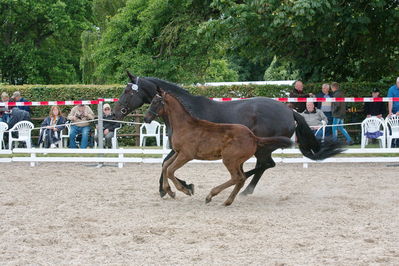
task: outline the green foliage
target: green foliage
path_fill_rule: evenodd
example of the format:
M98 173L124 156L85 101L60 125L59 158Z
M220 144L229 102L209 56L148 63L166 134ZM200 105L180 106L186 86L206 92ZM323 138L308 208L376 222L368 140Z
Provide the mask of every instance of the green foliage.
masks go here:
M0 33L2 37L0 41L0 71L2 82L13 83L68 83L79 82L80 78L79 67L80 45L80 33L88 24L87 18L92 1L78 0L1 0L0 5Z
M264 80L295 80L299 79L299 71L297 70L292 70L292 68L290 64L285 62L282 62L282 63L278 61L276 56L275 56L269 67L266 70L264 76Z
M270 54L274 54L285 61L294 63L294 68L299 70L301 78L307 81L318 81L328 79L332 79L340 81L355 80L373 81L386 77L391 77L399 72L399 49L397 44L399 40L399 28L397 24L399 17L398 7L399 2L395 0L351 1L324 0L320 1L306 0L282 1L267 0L251 1L230 1L214 0L211 5L223 14L217 19L207 22L206 29L210 38L230 41L230 45L239 49L244 56L251 60L260 61Z
M211 78L219 79L227 75L228 78L234 78L234 73L226 69L227 65L223 63L223 45L204 37L204 33L199 30L200 24L212 18L213 12L209 5L209 1L195 0L173 1L151 0L147 1L141 0L128 0L126 5L110 22L96 52L96 58L99 64L96 71L96 77L104 77L107 82L119 82L126 79L125 71L129 69L140 75L157 77L181 83L212 81L206 73L212 74Z

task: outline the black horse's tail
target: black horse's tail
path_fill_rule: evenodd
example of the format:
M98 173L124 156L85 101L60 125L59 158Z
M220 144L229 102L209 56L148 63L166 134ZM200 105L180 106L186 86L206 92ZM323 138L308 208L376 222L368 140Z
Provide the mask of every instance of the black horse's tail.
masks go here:
M327 138L322 142L316 138L314 134L308 125L303 117L297 112L293 111L295 121L297 122L297 126L295 132L298 140L299 148L303 155L310 159L315 160L323 160L327 158L331 157L344 151L341 144L337 141L332 140L331 138Z

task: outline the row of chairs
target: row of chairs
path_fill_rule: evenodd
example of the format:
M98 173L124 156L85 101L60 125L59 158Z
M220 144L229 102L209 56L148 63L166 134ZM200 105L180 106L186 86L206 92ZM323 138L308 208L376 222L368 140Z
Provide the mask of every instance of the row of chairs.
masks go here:
M33 123L26 121L21 121L16 124L10 129L9 138L9 147L11 147L18 142L25 142L27 147L29 148L32 146L31 139L31 132L34 127ZM146 146L146 138L155 138L158 147L159 145L160 147L161 130L162 132L164 146L167 145L168 139L166 132L166 127L155 121L153 121L149 124L143 124L140 128L140 146ZM58 145L60 148L68 146L68 140L70 132L70 124L66 124L66 130L62 131L60 136L61 140ZM0 149L5 149L4 136L4 132L8 130L8 126L5 122L0 122ZM118 148L117 133L119 127L114 130L114 135L112 139L112 148ZM18 132L17 136L13 136L12 132ZM95 141L95 147L97 147L97 143ZM97 129L95 135L95 137L97 133Z
M384 119L386 120L375 117L366 118L366 119L362 121L361 126L361 148L365 148L368 143L369 139L376 139L380 142L380 147L385 148L391 148L392 140L395 139L399 139L399 116L391 116Z

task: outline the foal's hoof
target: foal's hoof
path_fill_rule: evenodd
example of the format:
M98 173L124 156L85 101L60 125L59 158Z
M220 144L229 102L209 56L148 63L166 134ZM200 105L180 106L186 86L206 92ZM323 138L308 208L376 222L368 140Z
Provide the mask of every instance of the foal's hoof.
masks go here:
M194 184L192 184L188 185L188 188L187 188L191 194L191 195L189 196L194 195Z
M207 196L205 200L205 202L206 204L210 202L211 202L212 198L211 196Z
M176 193L171 191L170 194L169 192L170 197L174 199L176 194Z
M233 201L229 200L227 200L224 202L224 206L230 206L231 205Z
M161 199L162 198L167 194L164 190L160 190L159 192L160 194Z

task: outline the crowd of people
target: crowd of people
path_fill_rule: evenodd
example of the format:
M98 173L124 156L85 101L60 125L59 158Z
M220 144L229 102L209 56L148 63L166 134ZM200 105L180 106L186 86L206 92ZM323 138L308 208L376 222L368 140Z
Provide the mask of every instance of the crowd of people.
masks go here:
M49 116L45 118L41 125L42 129L39 138L39 144L43 143L44 147L55 147L61 142L61 132L65 129L67 120L71 122L69 140L69 148L78 148L77 141L77 136L79 136L79 148L86 148L93 145L97 140L92 132L91 121L95 119L95 114L89 106L81 104L73 107L67 117L64 117L62 112L58 106L51 106ZM317 138L321 138L325 136L330 136L336 140L340 131L346 140L346 144L351 145L354 143L351 137L343 125L347 110L345 102L329 102L300 102L290 103L289 106L302 115L315 134ZM325 98L344 98L345 94L337 82L323 84L320 92L316 94L304 92L304 85L302 81L298 80L294 82L294 87L289 96L295 98L306 98L310 97ZM10 130L18 121L31 120L31 108L28 106L15 106L11 107L3 106L0 109L0 122L7 123ZM388 111L385 102L364 102L364 117L377 117L383 119L384 115L390 116L395 115L399 115L399 102L388 102ZM113 117L109 103L103 105L103 116L106 121L103 123L105 143L105 147L111 147L111 141L114 135L114 130L121 126L119 123L110 121ZM27 102L29 101L22 97L20 91L15 91L11 98L5 91L1 95L1 102ZM387 97L399 97L399 76L395 85L389 88ZM378 88L373 88L370 95L375 98L380 96L380 92ZM399 146L398 140L392 146ZM9 136L5 133L5 142Z
M354 143L351 137L343 125L347 110L345 102L318 102L314 104L311 102L298 102L294 103L290 103L289 106L298 112L302 114L308 124L312 129L318 138L322 137L321 127L325 126L325 136L330 136L336 140L338 136L338 131L340 131L346 140L346 144L351 145ZM314 95L311 93L305 93L303 82L298 80L294 83L294 87L289 96L297 98L297 97L306 98L310 97L323 98L344 98L345 94L338 83L334 82L330 84L323 84L321 90L318 94ZM384 102L364 102L364 117L376 117L382 119L387 113L387 116L399 115L399 102L391 101L388 104L388 111ZM396 84L389 88L387 97L399 97L399 76L396 81ZM378 88L374 88L370 93L373 98L381 97L380 92ZM392 146L397 146L395 141Z
M84 104L80 104L73 107L67 117L64 116L59 106L50 106L49 115L45 118L41 124L41 128L38 140L38 145L42 144L46 148L50 148L60 146L61 138L61 133L66 127L68 122L70 123L69 142L68 148L82 148L93 147L95 138L93 133L92 122L95 118L95 114L89 106ZM22 121L31 121L31 110L29 106L0 106L0 122L5 122L10 130L16 123ZM104 121L103 126L104 131L105 147L111 148L111 140L114 135L114 130L122 125L108 120L113 120L110 104L104 104L103 109L103 118L107 121ZM20 92L16 91L11 98L5 91L1 95L2 102L29 102L22 97ZM4 140L7 145L8 142L8 134L4 134ZM17 135L17 132L12 133Z

